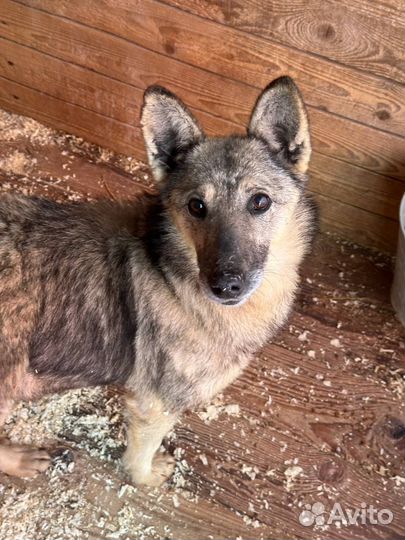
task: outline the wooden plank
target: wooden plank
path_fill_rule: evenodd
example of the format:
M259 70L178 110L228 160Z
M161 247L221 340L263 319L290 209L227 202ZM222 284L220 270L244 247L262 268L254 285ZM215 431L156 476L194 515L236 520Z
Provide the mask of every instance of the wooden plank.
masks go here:
M378 173L403 181L405 176L405 142L403 138L379 131L315 109L310 107L309 112L310 125L313 147L318 153L330 156L366 169L374 173Z
M390 6L382 1L362 1L350 2L350 0L296 0L287 3L282 0L272 0L268 3L257 0L233 0L226 2L219 0L162 0L166 3L246 32L258 35L301 51L306 51L358 69L401 82L405 82L403 36L405 28L405 6L403 0L399 0Z
M76 134L90 141L105 147L112 147L111 142L116 140L115 149L128 155L135 153L143 155L143 147L139 128L125 124L54 97L0 77L0 107L4 109L34 118L52 127Z
M345 204L336 199L332 199L320 193L316 193L315 198L320 205L321 227L322 231L332 230L337 231L344 237L349 238L362 245L372 247L382 251L394 253L396 250L399 226L397 221L368 212L360 208Z
M125 84L73 65L6 41L0 38L1 51L0 56L0 74L30 88L37 90L61 100L54 103L56 107L62 101L72 105L78 105L84 110L98 113L95 126L100 125L99 132L106 134L101 143L120 151L129 148L134 137L140 136L139 129L139 110L142 99L142 91ZM402 182L394 181L383 176L315 152L311 164L311 177L310 188L314 191L346 203L397 220L399 203L403 192ZM198 113L203 125L209 134L217 135L241 130L242 128L208 114ZM126 125L128 137L123 140L123 135L110 127L110 119L104 119L105 114L110 115ZM139 148L138 156L144 157L142 142L137 140ZM66 120L65 113L56 109L55 114ZM99 143L96 132L96 138L85 132L86 137ZM77 131L76 124L71 128Z
M39 52L34 49L0 38L0 75L8 79L84 108L129 125L138 125L139 119L140 104L142 100L142 91L119 81L76 65Z
M348 163L344 163L314 152L310 164L310 189L334 200L340 201L370 212L397 220L399 213L399 204L404 192L404 182L390 180L382 176L363 169L354 167Z
M142 160L146 158L139 126L139 116L143 93L140 89L57 59L39 54L34 50L18 46L0 38L1 49L0 54L0 89L4 108L33 117L57 129L62 129L80 135L88 140L128 155L135 155ZM207 133L211 135L229 134L238 130L239 126L203 112L198 113ZM4 51L10 52L14 50L15 55L2 55Z
M126 155L133 155L141 159L145 159L146 155L139 126L138 114L132 125L121 122L86 108L81 104L76 104L60 97L55 97L43 91L31 88L25 85L0 76L0 108L32 117L52 127L76 134L92 142ZM207 114L199 113L200 117L208 134L229 133L234 130L234 126L223 120ZM133 92L138 99L138 109L141 102L141 92L133 87ZM71 81L65 86L68 90ZM73 97L69 93L66 97Z
M49 133L47 138L43 136L40 144L35 144L35 133L31 141L23 132L20 136L18 128L13 130L12 140L8 141L1 140L0 153L0 174L3 167L4 183L8 174L7 190L32 195L40 195L61 200L93 200L99 198L112 198L116 200L133 199L140 195L144 195L146 191L157 191L152 183L150 174L146 165L136 167L136 176L142 176L143 181L142 185L133 179L133 175L121 167L115 167L111 162L106 166L102 155L94 156L92 161L87 160L90 153L89 144L86 140L86 147L79 152L79 143L69 135L60 133L56 144ZM22 165L16 167L7 160L16 152L21 153L25 158ZM22 125L27 121L26 117L19 117ZM132 163L132 159L124 158L125 162ZM72 148L76 149L76 154L72 154ZM103 154L112 155L111 151ZM61 140L65 143L63 149ZM70 144L65 144L68 139Z
M59 59L7 40L0 38L0 75L11 82L15 82L29 89L36 90L65 102L69 105L77 105L89 112L93 111L100 115L99 123L103 123L105 127L112 125L110 120L115 120L126 125L130 137L119 136L115 129L108 129L103 136L103 144L121 152L131 153L131 148L125 144L134 138L140 138L139 125L140 107L142 102L144 89L116 80L93 71ZM212 135L228 134L241 129L235 124L203 112L199 110L198 115L202 121L207 132ZM142 141L138 140L138 149L136 153L144 156ZM84 126L87 139L96 141L86 130L87 122ZM71 130L78 133L77 125L73 124ZM59 127L53 122L53 127Z
M239 124L244 122L247 114L245 89L249 91L252 98L256 97L257 92L248 86L237 84L230 86L225 78L198 69L172 59L163 58L158 54L126 41L96 30L35 10L27 8L9 0L2 0L3 10L1 30L1 37L35 48L40 51L63 59L143 89L150 84L158 82L167 86L176 92L187 93L187 103L196 109L210 112L214 115L220 116L229 109L232 113L226 118Z
M77 134L103 146L109 147L119 152L145 159L145 153L138 128L121 123L82 108L0 77L0 107L11 111L30 116L58 129L63 129ZM329 198L324 195L317 194L316 197L320 204L322 225L325 230L332 229L361 244L367 245L385 251L394 252L396 247L398 223L393 220Z
M50 0L22 0L23 4L37 7L122 37L147 48L187 63L250 85L260 89L265 87L271 79L287 73L296 78L303 92L307 104L378 128L403 135L405 122L405 108L402 85L391 83L357 71L262 39L170 7L154 0L146 0L136 4L136 9L130 0L104 0L96 3L77 0L54 2ZM192 2L188 7L193 6L197 11L202 4Z
M7 40L0 38L0 74L9 79L83 107L131 125L138 123L140 102L142 102L142 91L128 84L94 72ZM404 176L404 161L405 141L401 138L366 127L311 108L310 115L314 151L372 171L372 177L377 173L402 180ZM195 111L203 118L209 132L216 135L244 129L244 126L217 119L211 115ZM250 107L253 106L255 95L252 91L251 103L246 103L245 121L247 122ZM184 100L188 103L188 95L183 91ZM339 169L339 165L334 162L333 169Z

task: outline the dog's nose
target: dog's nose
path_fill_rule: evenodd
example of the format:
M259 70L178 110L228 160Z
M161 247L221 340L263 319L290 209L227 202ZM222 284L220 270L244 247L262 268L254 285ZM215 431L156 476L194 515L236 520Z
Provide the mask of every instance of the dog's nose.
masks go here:
M210 287L212 291L219 299L228 300L235 299L242 295L243 289L243 281L241 276L237 274L220 274L211 279Z

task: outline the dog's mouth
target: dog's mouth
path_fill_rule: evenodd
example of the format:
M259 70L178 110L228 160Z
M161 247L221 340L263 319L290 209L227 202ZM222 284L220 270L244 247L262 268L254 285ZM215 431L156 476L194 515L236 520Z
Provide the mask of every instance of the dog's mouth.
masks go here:
M235 307L239 306L246 302L251 295L249 294L244 296L244 297L237 299L228 299L230 300L221 299L214 295L209 293L210 292L205 291L206 294L209 299L213 302L224 306Z

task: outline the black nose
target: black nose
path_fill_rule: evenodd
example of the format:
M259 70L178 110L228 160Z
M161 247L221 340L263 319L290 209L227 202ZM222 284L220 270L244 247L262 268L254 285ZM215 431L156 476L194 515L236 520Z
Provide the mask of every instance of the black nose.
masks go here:
M241 276L237 274L232 274L227 273L223 274L220 274L214 277L210 281L210 286L212 291L214 295L221 299L226 300L235 299L241 296L243 289L243 281Z

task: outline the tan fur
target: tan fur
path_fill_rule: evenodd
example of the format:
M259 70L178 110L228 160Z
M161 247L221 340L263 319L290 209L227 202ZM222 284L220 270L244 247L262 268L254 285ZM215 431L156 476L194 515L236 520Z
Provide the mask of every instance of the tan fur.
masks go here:
M196 258L195 239L191 232L188 228L183 216L177 212L172 209L168 211L171 218L177 229L182 231L183 238L189 249L190 258L194 259Z
M300 120L299 121L299 129L297 134L293 145L290 145L290 150L294 150L297 145L301 146L302 150L300 159L294 168L299 173L305 174L307 172L311 155L311 147L309 133L309 126L307 114L304 108L302 101L296 95L296 105L298 112Z

